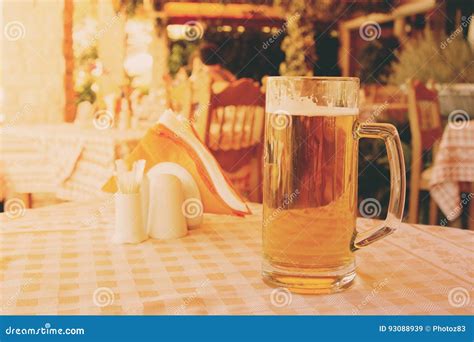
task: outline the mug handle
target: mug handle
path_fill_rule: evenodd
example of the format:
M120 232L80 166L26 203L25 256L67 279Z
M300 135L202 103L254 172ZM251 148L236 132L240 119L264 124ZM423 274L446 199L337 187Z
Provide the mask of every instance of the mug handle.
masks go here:
M357 122L354 128L354 133L357 140L361 138L374 138L383 139L385 143L389 162L390 174L390 198L387 216L384 222L374 228L362 233L358 233L351 247L352 252L373 243L392 233L397 229L402 220L406 193L406 179L405 166L402 147L397 130L393 125L381 123L365 123Z

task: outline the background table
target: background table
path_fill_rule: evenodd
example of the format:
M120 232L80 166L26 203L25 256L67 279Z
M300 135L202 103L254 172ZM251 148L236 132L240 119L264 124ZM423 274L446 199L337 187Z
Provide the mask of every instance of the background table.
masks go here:
M468 197L462 199L460 195L460 185L463 183L470 184L474 183L474 125L473 121L467 121L460 124L461 125L448 124L445 129L440 143L439 150L434 161L430 183L430 193L437 204L449 220L455 220L461 213L463 208L469 205L473 206L472 199L472 194ZM474 221L474 216L470 218ZM468 189L469 192L473 190ZM463 199L465 203L462 203Z
M457 229L403 224L395 234L357 253L358 276L354 285L344 292L331 295L293 295L282 289L273 289L262 282L260 274L261 250L261 206L251 205L254 214L245 218L213 215L205 215L203 226L181 239L165 241L150 240L138 245L114 245L110 241L113 225L113 201L93 203L69 203L37 209L30 209L9 218L6 214L0 215L0 252L2 256L0 276L1 314L264 314L469 314L473 313L473 277L474 233ZM372 222L360 219L359 226L367 226Z
M57 198L65 200L82 200L96 197L101 193L100 188L112 173L115 159L119 158L127 154L144 134L144 130L130 130L83 128L68 123L64 124L36 125L17 125L3 128L0 149L1 172L5 180L8 192L33 193L42 192L55 193Z

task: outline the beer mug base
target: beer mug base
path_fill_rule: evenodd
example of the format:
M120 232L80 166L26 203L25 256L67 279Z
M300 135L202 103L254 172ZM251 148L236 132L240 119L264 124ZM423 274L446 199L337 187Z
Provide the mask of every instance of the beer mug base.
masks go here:
M315 270L275 267L264 260L262 267L262 275L264 282L273 287L283 287L295 293L308 294L326 294L339 292L344 290L352 285L356 275L355 268L355 261L343 267L327 269L313 269Z

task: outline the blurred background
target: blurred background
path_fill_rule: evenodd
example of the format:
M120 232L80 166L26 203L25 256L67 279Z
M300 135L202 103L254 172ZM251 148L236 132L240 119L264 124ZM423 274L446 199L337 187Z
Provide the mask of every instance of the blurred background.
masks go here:
M55 0L4 0L1 5L0 127L1 131L0 184L2 204L7 205L9 198L21 198L27 207L37 207L65 201L86 200L99 195L100 185L108 176L116 158L127 154L168 107L183 115L214 154L237 189L249 200L261 202L261 150L263 114L238 112L239 98L265 93L265 77L277 75L354 76L361 78L360 120L392 123L398 128L403 144L408 173L407 221L468 228L473 225L471 201L474 177L473 126L470 122L474 112L474 28L472 21L473 1L393 0L333 1L329 0L261 1ZM364 217L381 218L386 214L390 188L388 162L383 142L362 140L360 148L359 165L359 212ZM214 104L219 95L228 94L231 111L220 114ZM233 124L224 122L230 115Z

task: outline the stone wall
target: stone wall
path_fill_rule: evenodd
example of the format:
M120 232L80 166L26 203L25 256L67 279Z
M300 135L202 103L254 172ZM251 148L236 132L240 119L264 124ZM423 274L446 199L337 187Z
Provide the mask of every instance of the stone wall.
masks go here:
M63 122L65 118L65 92L64 25L64 1L38 0L3 0L0 7L0 112L5 118L5 124L10 125L29 123L50 123ZM99 81L100 96L113 92L119 93L120 86L124 84L124 75L123 64L125 52L125 23L126 15L122 12L117 14L113 9L111 0L95 0L88 2L81 0L74 0L74 20L89 15L98 19L98 31L94 37L98 46L99 58L102 62L105 70ZM168 46L165 31L162 27L160 34L153 34L149 50L153 58L151 89L159 89L163 87L163 75L167 73Z
M27 0L18 1L12 0L4 0L1 5L3 10L1 46L1 85L3 93L3 101L0 111L5 117L5 123L10 124L60 122L64 120L64 108L65 104L64 87L64 78L65 66L63 54L63 1Z

